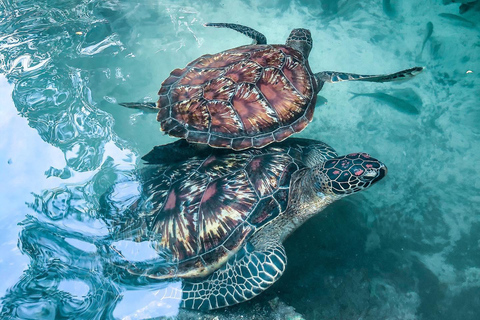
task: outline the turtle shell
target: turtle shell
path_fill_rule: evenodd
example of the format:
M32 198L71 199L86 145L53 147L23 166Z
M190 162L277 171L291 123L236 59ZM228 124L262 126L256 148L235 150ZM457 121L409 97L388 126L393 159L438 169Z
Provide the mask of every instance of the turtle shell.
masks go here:
M280 216L287 208L292 174L305 166L304 157L312 147L324 154L330 153L334 155L333 149L321 143L303 139L293 139L294 143L287 141L260 149L251 149L240 152L213 149L201 156L194 156L176 163L147 165L143 172L142 184L145 201L143 208L144 216L126 222L126 227L140 231L145 235L160 235L155 242L155 249L165 257L170 268L150 268L146 271L140 267L133 266L129 268L129 272L158 279L177 277L185 278L206 276L223 265L231 256L244 246L249 237L266 224ZM171 149L181 150L181 144L176 143ZM135 237L141 237L138 233Z
M282 141L294 133L302 131L312 119L316 100L316 83L307 61L299 51L284 45L247 45L212 55L204 55L188 64L185 68L172 71L169 77L162 83L157 104L159 110L157 119L161 124L162 130L172 136L183 138L190 142L207 144L213 147L239 150L262 147L276 141Z

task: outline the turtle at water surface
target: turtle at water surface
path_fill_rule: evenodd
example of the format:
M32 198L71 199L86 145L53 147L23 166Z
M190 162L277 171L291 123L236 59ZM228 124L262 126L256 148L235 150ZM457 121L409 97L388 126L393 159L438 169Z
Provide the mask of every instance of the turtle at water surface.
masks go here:
M213 147L239 150L262 147L276 141L282 141L294 133L302 131L312 119L318 93L325 82L337 82L350 80L380 82L394 81L410 78L422 71L423 67L417 67L386 75L362 75L329 71L313 73L308 65L308 57L313 44L309 29L294 29L284 45L268 45L264 35L246 26L222 23L210 23L206 26L223 27L233 29L253 39L257 44L238 47L212 55L206 54L191 62L184 69L175 69L160 87L158 103L122 103L126 107L149 109L155 111L162 130L172 136L182 138L194 143L207 144Z
M304 222L321 211L334 201L369 187L383 178L388 171L384 164L364 153L356 153L340 156L330 146L318 141L292 138L285 141L273 144L261 149L252 149L236 152L224 149L205 148L198 151L183 140L154 149L145 159L151 162L141 172L142 200L136 201L131 212L138 212L113 227L115 238L150 242L159 254L159 262L154 259L141 262L132 262L121 257L113 264L127 271L128 275L144 276L148 279L182 279L181 293L177 294L183 308L207 310L230 306L253 298L269 287L281 277L287 264L287 257L282 242Z

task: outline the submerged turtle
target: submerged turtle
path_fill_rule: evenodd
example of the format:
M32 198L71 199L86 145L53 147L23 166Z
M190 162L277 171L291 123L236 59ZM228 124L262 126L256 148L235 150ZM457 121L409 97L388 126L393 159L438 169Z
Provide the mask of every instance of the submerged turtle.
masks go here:
M131 262L122 259L114 263L131 273L152 279L182 279L181 305L185 308L208 310L233 305L253 298L269 287L282 276L287 263L286 254L282 242L295 230L307 220L338 199L365 189L382 179L388 171L384 164L364 153L354 153L340 157L330 146L318 141L294 138L259 149L251 149L240 152L209 148L192 151L188 143L183 140L155 149L145 159L156 164L147 165L142 174L143 202L136 202L134 206L139 213L129 219L123 219L115 234L141 241L151 241L161 257L160 261Z
M172 136L182 138L195 143L207 144L213 147L241 150L253 147L260 148L273 142L282 141L292 134L303 130L312 119L317 95L325 82L337 82L350 80L380 82L394 81L410 78L422 71L423 67L417 67L386 75L363 75L326 71L313 74L307 61L312 45L311 31L305 29L294 29L284 45L267 45L264 35L246 26L222 23L210 23L205 26L223 27L235 30L253 39L257 44L238 47L212 55L204 55L190 63L184 69L175 69L161 85L158 103L123 103L124 106L136 108L149 108L158 113L157 119L161 124L161 129Z

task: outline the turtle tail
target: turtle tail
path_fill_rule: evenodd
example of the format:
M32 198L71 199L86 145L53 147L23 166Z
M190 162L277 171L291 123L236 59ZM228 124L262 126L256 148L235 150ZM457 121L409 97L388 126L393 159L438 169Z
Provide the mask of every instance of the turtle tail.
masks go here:
M121 105L128 108L137 109L149 112L158 112L158 109L155 102L150 102L142 103L138 102L134 102L132 103L120 103L120 105Z

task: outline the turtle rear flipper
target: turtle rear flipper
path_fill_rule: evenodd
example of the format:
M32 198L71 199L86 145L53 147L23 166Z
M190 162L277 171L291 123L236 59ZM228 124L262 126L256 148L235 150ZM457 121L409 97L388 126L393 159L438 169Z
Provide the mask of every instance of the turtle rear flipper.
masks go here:
M158 113L159 109L156 107L156 103L154 102L150 102L142 103L138 102L135 102L131 103L118 103L121 105L125 107L134 109L138 109L149 112L153 112Z
M284 272L287 261L284 246L277 242L271 242L262 250L253 249L251 244L247 244L222 267L207 277L198 281L184 280L182 287L182 307L190 309L209 310L215 309L232 305L249 300L256 296L265 290L278 280Z
M249 37L254 40L254 44L267 44L267 40L265 36L261 33L249 27L237 24L229 23L207 23L203 25L206 26L210 26L220 28L227 28L232 29L245 35Z
M393 81L406 80L411 78L423 71L424 67L415 67L408 69L404 70L394 73L390 74L378 75L362 75L358 74L329 71L320 72L315 74L315 75L319 81L326 82L334 83L344 81L357 81L380 82L389 82Z
M206 145L202 145L193 143L190 143L183 139L181 139L174 142L168 144L156 146L149 152L140 159L144 160L146 164L163 164L163 165L176 163L180 162L185 161L195 156L207 156L210 154L218 153L222 153L224 151L221 149L214 149Z

